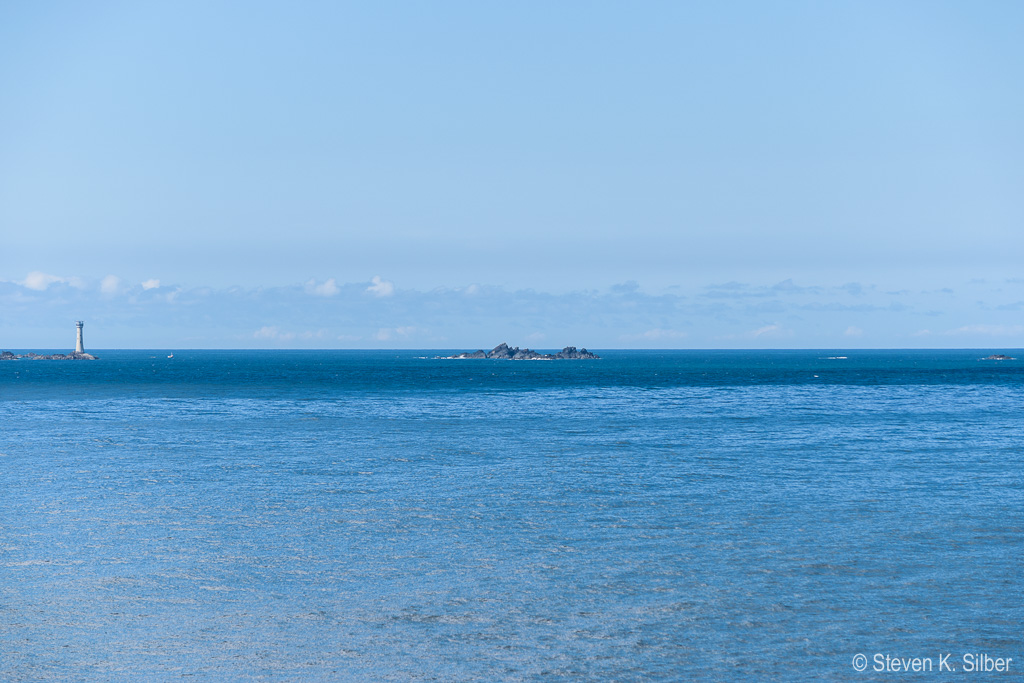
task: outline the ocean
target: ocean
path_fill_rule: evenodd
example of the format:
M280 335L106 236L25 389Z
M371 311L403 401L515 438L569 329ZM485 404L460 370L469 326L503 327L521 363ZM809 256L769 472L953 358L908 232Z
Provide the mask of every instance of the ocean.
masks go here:
M536 681L747 680L878 680L920 661L922 681L944 677L939 662L962 673L984 661L964 654L1006 659L1010 680L1024 672L1022 581L1024 577L1024 351L996 351L601 351L597 361L442 360L438 351L173 351L95 351L100 361L0 361L0 680ZM1023 360L982 360L997 352Z

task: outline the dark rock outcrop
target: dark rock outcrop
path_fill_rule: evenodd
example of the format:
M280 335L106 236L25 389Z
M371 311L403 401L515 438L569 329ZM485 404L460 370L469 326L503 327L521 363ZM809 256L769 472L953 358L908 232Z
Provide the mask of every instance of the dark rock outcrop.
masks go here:
M568 347L565 347L558 353L554 355L556 359L597 359L600 357L584 348L578 349L572 345Z
M1008 355L1000 354L994 354L985 358L985 360L1014 360L1016 359Z
M532 360L599 359L599 356L588 351L584 348L578 349L573 346L566 347L556 354L542 354L529 349L521 349L517 347L510 348L505 342L488 352L481 350L453 355L446 358L455 359L485 359L518 360Z
M48 354L42 355L31 352L24 354L14 354L8 351L3 351L0 355L0 360L16 360L20 359L39 360L97 360L98 358L88 353L82 353L74 352L67 354Z

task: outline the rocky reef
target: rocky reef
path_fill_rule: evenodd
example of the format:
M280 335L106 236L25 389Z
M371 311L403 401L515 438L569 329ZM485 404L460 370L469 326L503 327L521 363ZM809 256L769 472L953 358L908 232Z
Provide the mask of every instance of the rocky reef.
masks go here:
M526 348L522 349L518 347L511 348L504 342L488 352L481 350L453 355L444 358L453 359L485 359L524 360L600 359L600 357L584 348L579 349L569 345L556 354L542 354Z
M994 354L987 357L982 360L1014 360L1016 359L1008 355L1000 354Z
M67 354L38 354L30 352L23 354L15 354L8 351L0 352L0 360L16 360L20 359L39 360L97 360L98 358L88 353L82 353L74 352Z

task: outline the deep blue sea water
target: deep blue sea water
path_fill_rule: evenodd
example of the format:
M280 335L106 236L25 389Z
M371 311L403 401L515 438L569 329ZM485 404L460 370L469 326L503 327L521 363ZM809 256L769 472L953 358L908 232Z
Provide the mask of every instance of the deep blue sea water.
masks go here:
M548 680L883 680L907 675L872 672L876 654L946 660L962 670L964 652L1012 659L1009 680L1024 673L1024 415L1024 361L980 360L993 351L604 351L600 361L435 360L436 351L346 352L95 351L100 361L0 361L0 680ZM857 652L869 657L867 673L852 668ZM948 680L935 670L920 680Z

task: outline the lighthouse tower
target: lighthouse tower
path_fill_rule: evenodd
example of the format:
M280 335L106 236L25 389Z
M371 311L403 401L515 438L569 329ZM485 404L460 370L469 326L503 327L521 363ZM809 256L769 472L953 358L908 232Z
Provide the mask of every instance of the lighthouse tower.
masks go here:
M75 353L80 354L84 353L83 334L83 329L84 321L76 321L77 335Z

